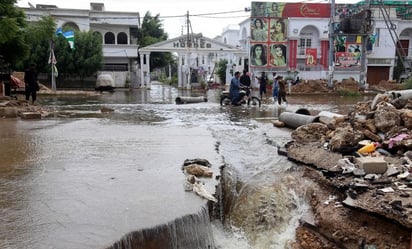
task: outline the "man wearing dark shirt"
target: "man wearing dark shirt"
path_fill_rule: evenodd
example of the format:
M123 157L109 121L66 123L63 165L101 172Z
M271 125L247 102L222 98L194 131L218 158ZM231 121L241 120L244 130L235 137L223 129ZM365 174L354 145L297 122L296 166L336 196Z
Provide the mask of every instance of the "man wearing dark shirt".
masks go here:
M32 104L35 104L36 98L36 93L39 89L36 67L36 65L35 64L31 64L29 68L25 71L24 82L25 80L25 93L26 101L30 101L29 100L31 94L32 100Z
M247 71L245 70L243 70L243 73L241 77L240 78L240 83L244 86L250 87L251 83L251 79L250 78L247 74Z

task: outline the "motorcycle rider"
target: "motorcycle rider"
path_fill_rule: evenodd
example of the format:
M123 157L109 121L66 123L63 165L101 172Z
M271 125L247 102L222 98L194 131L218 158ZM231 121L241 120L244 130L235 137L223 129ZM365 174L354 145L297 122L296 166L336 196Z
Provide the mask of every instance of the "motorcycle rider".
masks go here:
M240 72L238 71L236 71L233 78L231 80L229 92L230 92L230 96L232 101L232 105L240 105L241 103L240 90L241 84L239 79L240 77Z
M240 77L240 82L241 86L244 86L245 87L246 95L249 95L250 93L251 79L248 74L246 70L243 70L243 72L241 76Z

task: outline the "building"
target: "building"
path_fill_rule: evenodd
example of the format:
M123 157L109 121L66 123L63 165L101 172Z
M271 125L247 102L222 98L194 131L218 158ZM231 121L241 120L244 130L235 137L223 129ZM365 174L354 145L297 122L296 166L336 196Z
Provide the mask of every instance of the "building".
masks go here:
M43 16L52 16L56 21L57 27L68 28L79 31L91 31L100 33L103 40L103 70L99 73L111 74L115 82L115 87L124 87L128 81L135 85L139 84L139 78L136 76L138 68L138 55L137 32L140 27L140 17L139 12L120 12L106 11L103 3L90 3L90 10L74 9L67 9L59 8L54 5L43 5L39 4L28 8L22 8L27 17L27 21L37 21Z
M178 81L178 88L191 89L192 84L209 82L211 76L213 77L212 81L217 82L218 80L215 74L216 65L220 59L227 59L228 63L226 75L226 82L219 82L224 83L230 82L231 76L230 72L232 72L243 66L242 63L247 61L247 54L237 46L230 45L205 37L201 34L188 34L154 44L140 49L141 79L145 86L150 88L150 79L147 79L150 72L150 66L149 61L151 52L169 52L176 55L178 67L177 69Z
M409 2L392 1L376 2L372 1L369 7L365 6L363 1L357 4L334 4L335 13L331 19L331 4L313 3L257 2L251 2L251 18L239 23L238 38L235 42L227 37L233 34L233 30L229 30L221 36L222 42L226 41L232 45L237 45L249 53L249 70L253 73L258 74L262 71L269 72L276 72L288 78L294 78L298 76L302 79L327 79L331 77L336 80L352 77L359 81L366 80L360 83L376 84L382 80L399 79L399 70L409 71L411 55L410 51L412 35L412 10L408 6ZM264 57L259 62L255 61L254 48L262 50ZM281 55L282 59L275 59L276 51ZM349 22L350 28L346 30L344 26Z
M329 79L340 80L351 77L363 83L375 84L382 80L398 78L410 72L410 60L412 56L409 52L412 45L412 24L411 20L412 10L408 6L411 2L390 1L378 2L372 1L369 7L362 2L355 4L334 4L334 15L331 15L331 4L319 3L253 2L251 2L251 17L239 23L238 27L228 26L217 39L222 44L216 44L219 48L227 47L228 52L215 53L213 59L209 56L206 63L198 63L197 53L193 53L187 59L181 52L179 56L179 74L184 71L178 86L186 86L190 80L188 75L199 66L201 70L207 69L206 73L213 73L211 67L215 65L217 60L224 58L228 60L227 80L231 78L231 72L245 69L255 74L262 72L275 72L293 80L297 76L304 80L313 79ZM150 69L146 66L147 60L138 61L137 31L140 25L138 12L116 12L106 11L103 3L90 3L90 10L60 9L53 5L39 5L29 8L23 8L29 21L36 21L43 15L54 16L59 27L71 27L78 30L100 32L103 38L104 67L103 72L113 74L117 87L124 87L127 81L135 85L147 84ZM150 59L150 51L164 50L164 46L172 46L176 41L184 38L178 38L169 42L158 44L143 50L145 58ZM255 48L262 51L265 56L258 62L254 53ZM186 68L195 60L197 64ZM282 58L276 58L276 50ZM208 38L200 38L212 43ZM175 48L168 50L173 52ZM281 32L276 31L277 27Z

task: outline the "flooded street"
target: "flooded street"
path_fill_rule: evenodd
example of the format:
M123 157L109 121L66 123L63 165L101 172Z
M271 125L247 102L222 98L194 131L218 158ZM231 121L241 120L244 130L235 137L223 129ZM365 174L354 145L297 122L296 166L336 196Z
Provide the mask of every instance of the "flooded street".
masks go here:
M191 192L184 191L183 185L185 178L181 168L185 159L202 158L211 161L214 176L220 175L220 167L226 164L227 172L225 189L231 193L224 201L227 215L224 219L233 230L227 232L219 221L213 222L211 244L218 248L283 248L293 239L295 227L300 216L308 211L303 199L305 183L301 182L298 169L284 157L277 155L277 145L282 145L290 140L290 130L286 128L276 128L270 121L277 118L280 109L270 101L260 107L223 107L219 105L219 90L209 90L206 94L208 102L179 105L175 104L176 96L191 96L191 92L181 92L173 87L154 84L151 89L119 90L97 96L39 96L39 105L56 113L40 120L1 119L0 162L0 248L62 248L66 249L109 248L128 233L168 223L183 215L201 213L208 202ZM329 111L346 114L352 105L363 98L343 98L332 96L288 96L288 110L307 109L312 112ZM220 179L202 179L208 191L213 193ZM114 109L114 113L101 113L102 106Z

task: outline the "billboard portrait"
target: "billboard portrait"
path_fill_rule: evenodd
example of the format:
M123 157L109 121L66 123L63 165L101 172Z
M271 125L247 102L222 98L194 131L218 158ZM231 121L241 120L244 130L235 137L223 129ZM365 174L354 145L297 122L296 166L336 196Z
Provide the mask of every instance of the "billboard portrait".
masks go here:
M265 17L266 13L266 2L252 2L251 16L254 17Z
M283 8L284 10L285 3L279 2L267 2L266 5L266 16L269 17L282 17L283 13Z
M267 64L267 46L266 44L258 43L257 44L253 44L251 47L251 53L250 51L251 57L251 65L254 66L266 66Z
M270 40L273 42L285 42L287 39L287 21L286 19L276 18L271 18L270 21Z
M287 65L287 60L286 62L287 54L287 47L285 44L277 43L278 44L274 44L270 45L270 63L269 61L270 66L277 67L283 67Z
M255 18L251 20L251 40L254 41L267 41L268 37L268 30L267 19L265 18Z

